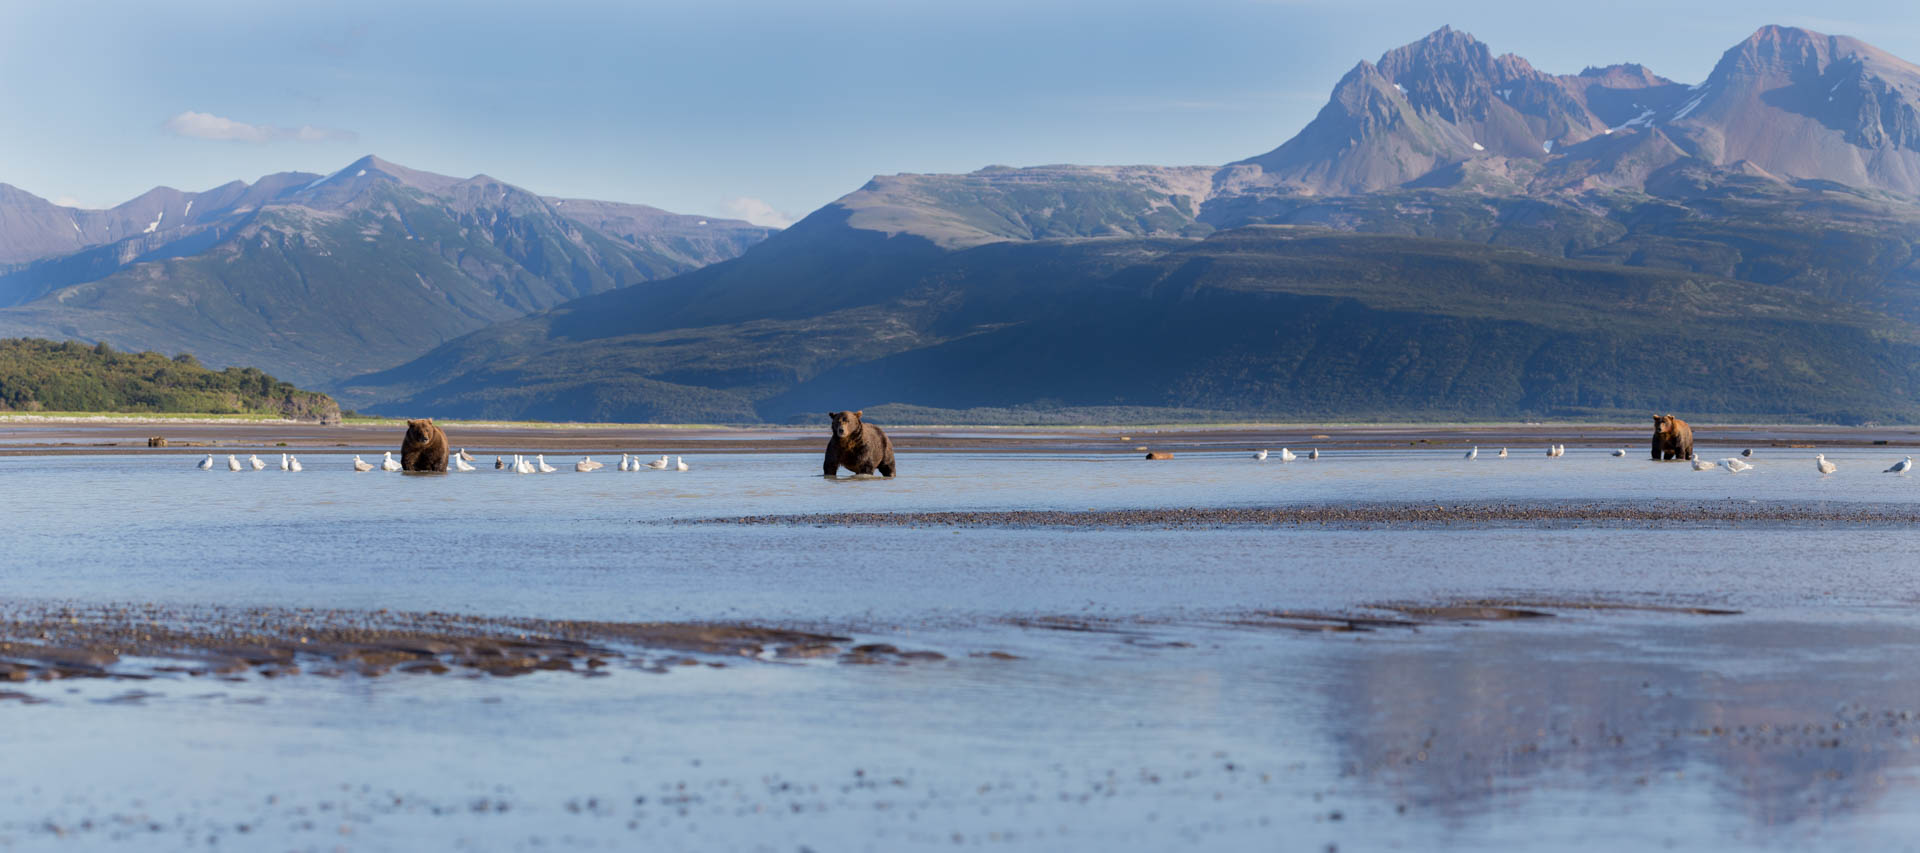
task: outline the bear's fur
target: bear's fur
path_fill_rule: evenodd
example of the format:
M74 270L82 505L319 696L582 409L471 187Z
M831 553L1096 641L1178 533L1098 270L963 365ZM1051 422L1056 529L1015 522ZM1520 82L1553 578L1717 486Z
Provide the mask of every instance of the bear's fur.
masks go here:
M408 420L408 430L400 451L402 471L416 471L446 472L449 458L449 444L445 433L429 419Z
M1693 458L1694 451L1692 430L1686 422L1670 414L1653 416L1654 430L1651 443L1651 458L1655 461L1678 460L1688 460Z
M895 473L895 460L890 440L880 428L862 421L863 411L829 412L833 433L825 452L823 473L827 478L836 476L839 468L844 467L855 474L871 474L877 471L882 477L892 478Z

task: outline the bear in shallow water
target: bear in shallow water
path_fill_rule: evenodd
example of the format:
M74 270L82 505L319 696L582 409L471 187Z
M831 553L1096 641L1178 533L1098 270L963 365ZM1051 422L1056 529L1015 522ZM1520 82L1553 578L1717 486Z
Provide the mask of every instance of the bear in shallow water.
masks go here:
M447 472L449 446L446 434L429 419L408 420L408 430L400 451L402 471Z
M890 440L880 428L863 422L862 411L830 412L833 433L825 452L823 475L829 477L836 476L839 468L844 467L855 474L869 474L877 472L883 477L892 478L895 473L895 460Z
M1678 460L1687 460L1694 457L1693 436L1690 426L1684 421L1670 414L1653 416L1654 429L1651 445L1651 458L1655 461Z

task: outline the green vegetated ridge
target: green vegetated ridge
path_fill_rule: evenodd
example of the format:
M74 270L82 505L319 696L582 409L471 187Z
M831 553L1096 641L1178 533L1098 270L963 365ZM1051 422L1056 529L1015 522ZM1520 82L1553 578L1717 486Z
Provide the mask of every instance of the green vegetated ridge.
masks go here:
M302 390L254 368L207 369L191 354L170 357L155 352L121 353L107 346L31 339L0 339L0 411L39 412L177 413L262 415L299 420L338 422L342 411L327 394Z
M742 422L806 420L832 409L894 405L890 412L924 422L1035 422L1131 412L1127 420L1374 418L1417 420L1640 417L1651 411L1844 422L1913 420L1920 416L1920 351L1910 267L1912 221L1873 200L1813 187L1761 194L1647 197L1595 215L1568 205L1542 204L1529 220L1488 199L1427 193L1412 196L1458 220L1434 235L1359 233L1336 224L1228 227L1211 235L1005 241L948 251L927 238L851 228L848 211L829 208L739 258L654 286L605 293L464 337L406 366L349 382L345 393L395 400L378 408L450 416ZM1542 233L1570 234L1572 222L1587 236L1547 246ZM1637 226L1651 206L1661 208L1664 226ZM1365 198L1352 204L1390 206L1408 199Z

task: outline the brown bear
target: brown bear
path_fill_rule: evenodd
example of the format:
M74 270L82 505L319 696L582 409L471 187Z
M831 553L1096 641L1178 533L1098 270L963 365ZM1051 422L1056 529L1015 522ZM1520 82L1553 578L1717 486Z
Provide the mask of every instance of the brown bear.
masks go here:
M408 430L400 451L402 471L447 472L449 446L446 434L429 419L408 420Z
M855 474L869 474L877 472L888 479L895 475L895 460L890 440L880 428L862 421L863 411L830 412L833 433L825 452L823 476L836 477L839 468L844 467Z
M1684 421L1670 414L1653 416L1654 430L1651 443L1651 457L1654 461L1677 460L1688 460L1693 458L1693 436L1690 426Z

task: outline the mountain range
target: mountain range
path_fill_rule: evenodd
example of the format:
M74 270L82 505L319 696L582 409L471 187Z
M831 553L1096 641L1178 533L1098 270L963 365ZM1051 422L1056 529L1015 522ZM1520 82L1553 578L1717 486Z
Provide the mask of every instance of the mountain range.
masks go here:
M41 251L63 239L121 240L23 262L1 282L0 335L25 322L56 331L77 316L137 318L145 345L102 323L65 334L128 348L231 340L198 327L201 282L274 281L242 303L264 319L257 334L287 352L313 342L301 326L259 309L277 297L309 311L320 290L278 270L338 266L365 272L364 299L410 318L425 310L419 264L470 269L465 257L505 258L467 277L491 285L497 312L345 359L312 344L319 383L348 405L399 415L638 421L783 422L854 407L902 421L1067 418L1470 418L1643 416L1647 411L1856 422L1920 418L1920 69L1855 39L1769 25L1725 52L1705 81L1687 85L1630 64L1551 75L1448 27L1351 69L1310 124L1273 150L1222 166L1050 166L878 177L778 234L744 231L733 252L668 253L639 214L518 193L489 179L406 178L384 163L369 171L396 176L379 201L332 208L320 196L352 198L359 168L257 191L284 199L285 219L252 213L169 256L104 251L149 236L142 213L66 223L76 238L39 226L5 242L8 251ZM405 244L416 219L434 224L432 251ZM122 265L102 278L76 280L115 258ZM203 359L244 356L235 339Z
M404 168L369 155L331 174L283 173L194 193L159 187L110 210L90 211L59 206L7 185L0 190L0 334L103 341L125 350L189 351L212 365L254 365L303 384L322 383L404 361L459 335L594 293L656 280L737 256L772 232L743 222L674 214L646 206L543 197L484 175L461 179Z

